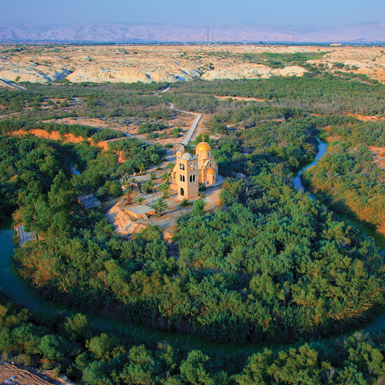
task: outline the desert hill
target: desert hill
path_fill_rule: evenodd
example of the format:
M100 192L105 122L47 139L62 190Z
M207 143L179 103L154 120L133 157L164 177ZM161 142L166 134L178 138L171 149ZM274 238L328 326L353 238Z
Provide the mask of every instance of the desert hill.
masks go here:
M141 81L142 83L188 81L199 78L207 80L224 79L245 79L266 78L273 76L301 76L308 71L296 62L285 62L281 67L274 65L275 55L292 55L296 53L307 57L302 62L322 67L331 72L352 72L365 75L380 81L385 81L385 50L381 47L285 46L279 45L189 45L120 45L0 45L0 79L16 82L35 82L44 83L66 79L71 82L118 82L129 83Z

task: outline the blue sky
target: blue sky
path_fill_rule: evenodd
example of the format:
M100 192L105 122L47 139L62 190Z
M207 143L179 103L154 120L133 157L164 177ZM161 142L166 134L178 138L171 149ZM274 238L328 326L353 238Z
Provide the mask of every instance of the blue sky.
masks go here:
M55 24L120 23L144 22L192 24L209 25L247 23L267 24L274 26L311 26L328 25L333 26L363 22L385 22L385 0L262 0L139 0L33 0L0 0L0 22L29 22L39 24Z

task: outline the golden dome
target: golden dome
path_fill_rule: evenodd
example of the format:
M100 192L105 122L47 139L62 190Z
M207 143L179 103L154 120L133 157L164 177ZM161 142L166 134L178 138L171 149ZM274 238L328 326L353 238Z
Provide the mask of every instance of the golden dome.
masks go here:
M207 151L211 150L211 149L210 145L203 140L203 141L198 144L196 148L196 151Z
M215 171L211 168L210 167L207 171L207 174L215 174Z

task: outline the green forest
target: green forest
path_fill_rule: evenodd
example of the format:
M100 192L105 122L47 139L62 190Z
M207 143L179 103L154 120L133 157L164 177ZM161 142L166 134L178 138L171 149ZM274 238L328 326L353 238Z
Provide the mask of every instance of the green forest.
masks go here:
M1 334L0 351L21 364L55 368L81 384L375 384L385 380L384 341L383 327L368 334L351 332L377 318L385 309L385 268L382 250L357 228L340 220L333 211L348 213L381 229L384 200L383 171L374 162L369 146L383 146L383 122L363 122L347 114L369 114L383 116L384 85L315 73L303 78L277 78L252 80L176 83L167 96L178 108L212 114L206 124L212 135L213 154L225 179L220 196L221 204L216 211L206 212L201 200L195 202L191 213L180 217L170 245L165 243L161 229L150 226L128 241L118 235L99 209L84 211L77 202L77 195L93 193L102 200L121 195L120 177L160 164L166 153L163 147L123 137L121 133L84 126L37 122L43 112L36 109L16 117L0 120L0 212L4 219L13 214L39 236L39 241L16 248L12 258L14 273L46 298L65 305L73 314L29 313L2 296L0 310ZM130 107L142 119L140 129L146 131L161 130L168 115L164 100L155 95L165 84L97 85L92 84L31 85L28 92L2 91L0 104L9 112L19 112L15 106L47 98L84 98L86 116L109 117L114 98L120 98L121 117L131 117ZM136 336L117 330L100 330L79 312L93 314L113 314L126 322L174 332L187 333L209 341L238 343L245 346L245 350L231 354L203 350ZM317 152L317 136L331 140L327 153L317 165L304 173L303 180L310 190L323 195L327 206L294 189L292 182L295 172L313 160ZM33 128L72 134L85 140L77 144L38 138L27 133ZM213 95L254 97L267 99L263 102L219 101ZM249 343L265 343L266 349L253 353L246 348ZM92 145L115 137L106 150ZM119 165L117 152L125 153L125 161ZM19 129L27 134L20 137L9 135ZM124 101L123 91L132 96L132 101ZM110 95L111 107L102 96ZM71 166L81 173L74 176Z
M379 233L385 234L385 201L384 170L375 163L374 157L368 146L385 147L384 136L384 124L380 122L356 122L342 125L332 125L328 131L324 134L336 139L330 145L327 153L315 167L307 171L304 176L304 183L310 187L313 192L317 194L335 210L342 213L349 214L375 227Z

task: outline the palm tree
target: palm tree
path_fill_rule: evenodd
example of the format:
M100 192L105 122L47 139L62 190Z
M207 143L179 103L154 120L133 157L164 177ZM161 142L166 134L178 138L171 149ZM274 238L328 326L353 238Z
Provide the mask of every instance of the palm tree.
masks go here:
M156 212L156 217L160 217L162 213L162 211L168 208L168 206L164 199L165 198L160 198L157 200L155 200L151 206Z
M126 201L126 205L130 205L131 203L131 194L132 192L130 188L127 188Z
M138 167L140 170L140 175L143 175L146 168L145 164L144 163L140 163L139 162Z
M171 171L174 169L175 165L175 163L171 162L169 162L166 167Z
M143 185L143 186L145 189L146 193L152 193L153 191L154 184L151 180L147 180Z
M151 180L155 180L156 178L156 174L154 173L150 173L150 178Z
M166 192L167 193L170 187L171 186L167 183L163 183L158 186L158 190L162 192L163 194L163 198L167 197L166 196Z
M138 204L141 205L143 203L144 199L144 197L140 196L135 199Z
M166 181L167 184L169 184L169 182L172 178L172 176L170 172L166 172L168 173L163 174L161 178L161 180Z

